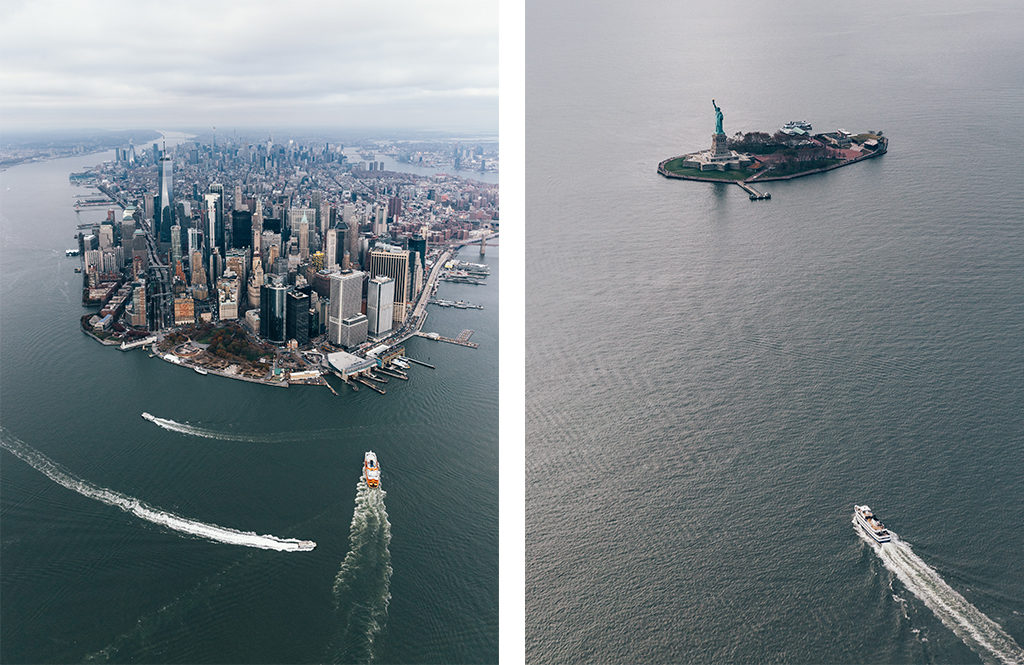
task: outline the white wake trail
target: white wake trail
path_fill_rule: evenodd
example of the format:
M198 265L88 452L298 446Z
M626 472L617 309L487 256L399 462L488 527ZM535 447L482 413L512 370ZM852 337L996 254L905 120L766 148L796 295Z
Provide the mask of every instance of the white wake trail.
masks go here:
M389 548L391 537L390 524L384 501L387 493L382 489L370 489L361 479L357 485L355 507L350 527L349 550L342 562L334 584L335 601L339 616L339 631L331 646L330 661L341 663L368 663L372 661L374 643L385 627L390 599L391 559Z
M167 430L191 436L228 441L253 442L268 442L281 441L281 437L270 437L228 433L211 430L184 423L180 423L173 420L158 417L143 411L142 417L160 427Z
M46 456L0 428L0 446L61 486L87 497L118 508L139 518L179 532L221 543L287 552L310 551L316 547L316 543L308 540L285 539L270 535L259 535L253 532L245 532L191 519L150 506L138 499L113 490L100 487L75 476Z
M898 535L890 530L892 542L877 544L854 522L858 535L871 546L887 568L949 628L987 663L1002 663L1006 665L1024 665L1024 649L996 622L988 617L948 584L938 573L915 554L908 543L899 539Z

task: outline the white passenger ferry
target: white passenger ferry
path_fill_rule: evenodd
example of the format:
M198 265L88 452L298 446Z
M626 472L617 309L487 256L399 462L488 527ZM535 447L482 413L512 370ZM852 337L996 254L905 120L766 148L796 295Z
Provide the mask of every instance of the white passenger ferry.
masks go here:
M868 534L872 539L879 543L891 542L891 536L882 523L873 513L867 505L855 506L855 518L857 522Z

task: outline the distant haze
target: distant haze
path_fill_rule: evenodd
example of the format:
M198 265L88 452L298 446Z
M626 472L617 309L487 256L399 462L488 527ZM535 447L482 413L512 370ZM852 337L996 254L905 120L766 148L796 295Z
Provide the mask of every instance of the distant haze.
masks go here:
M51 2L6 2L0 12L0 126L5 131L68 127L122 128L141 127L215 127L224 129L273 126L384 127L443 132L497 132L497 2L449 1L423 3L407 0L355 4L320 2L255 3L199 2L141 3L118 0L91 3Z

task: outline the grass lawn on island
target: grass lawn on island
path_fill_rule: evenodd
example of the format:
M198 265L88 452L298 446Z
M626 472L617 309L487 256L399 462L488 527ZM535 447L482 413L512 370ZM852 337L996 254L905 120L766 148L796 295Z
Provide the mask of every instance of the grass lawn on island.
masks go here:
M668 161L665 165L665 169L668 173L677 174L682 176L730 181L734 181L743 180L752 176L757 171L752 171L747 169L723 171L702 171L696 168L682 167L683 158L677 158Z

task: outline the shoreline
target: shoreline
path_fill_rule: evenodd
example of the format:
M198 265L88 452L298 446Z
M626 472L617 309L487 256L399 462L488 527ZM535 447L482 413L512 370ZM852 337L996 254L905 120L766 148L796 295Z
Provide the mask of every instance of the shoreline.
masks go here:
M465 247L479 242L479 240L461 242L447 249L440 255L422 292L419 301L415 304L410 316L414 316L420 312L417 324L414 328L391 342L390 346L396 346L405 342L414 337L419 336L426 319L426 305L439 283L438 279L444 264ZM289 379L277 380L262 379L234 374L192 363L185 358L176 355L177 361L166 359L164 354L146 346L140 346L139 349L145 350L149 349L153 356L165 362L195 371L196 367L202 369L208 374L272 387L287 388L292 385L319 386L326 387L337 395L333 388L326 379L327 373L322 368L318 381L309 383L307 378L293 383ZM120 346L120 341L103 340L81 325L81 331L104 346ZM487 239L497 238L501 232L491 234Z
M673 156L661 161L658 166L657 172L665 178L726 184L732 184L785 181L837 169L880 156L886 153L888 148L888 140L884 139L877 150L871 152L840 163L790 174L778 176L769 176L770 169L765 169L755 173L746 178L736 178L738 179L692 176L669 172L664 166L669 162L687 156L683 155Z

